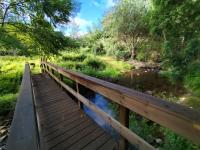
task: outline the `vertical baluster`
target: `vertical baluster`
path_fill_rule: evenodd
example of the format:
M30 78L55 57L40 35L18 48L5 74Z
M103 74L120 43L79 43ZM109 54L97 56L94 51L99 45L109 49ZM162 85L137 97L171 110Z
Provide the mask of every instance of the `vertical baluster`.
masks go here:
M129 110L126 108L120 105L119 108L119 121L120 123L128 128L129 128ZM127 150L128 148L128 142L125 138L121 136L120 138L119 145L119 149L122 150Z
M61 74L59 74L60 83L61 89L62 87L61 82L63 82L63 75Z
M54 73L54 69L51 68L51 71L54 76L55 71Z
M80 109L83 109L83 105L81 101L78 100L78 105ZM78 94L79 92L79 85L76 81L76 88Z

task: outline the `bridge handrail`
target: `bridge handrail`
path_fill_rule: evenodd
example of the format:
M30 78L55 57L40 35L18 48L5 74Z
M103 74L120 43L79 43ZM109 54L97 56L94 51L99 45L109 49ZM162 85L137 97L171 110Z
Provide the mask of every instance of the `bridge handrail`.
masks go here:
M169 128L175 132L186 137L196 143L200 144L200 112L196 111L184 106L157 98L153 97L153 96L136 91L122 86L105 81L92 77L70 70L65 69L54 64L47 62L43 60L41 63L41 68L49 74L66 89L91 109L99 114L114 128L125 138L130 142L137 145L141 148L147 148L152 149L152 147L142 139L136 135L128 129L128 122L129 120L127 112L130 110L139 114L165 127ZM63 82L63 76L64 76L106 97L120 105L120 115L119 122L114 119L108 115L101 112L90 102L76 91L72 89ZM54 75L55 70L58 74L59 72L60 77L59 78Z
M38 150L39 148L39 139L38 135L35 115L33 98L32 87L31 77L30 68L28 63L26 63L23 77L20 90L15 109L14 115L11 126L7 144L8 146L8 150Z

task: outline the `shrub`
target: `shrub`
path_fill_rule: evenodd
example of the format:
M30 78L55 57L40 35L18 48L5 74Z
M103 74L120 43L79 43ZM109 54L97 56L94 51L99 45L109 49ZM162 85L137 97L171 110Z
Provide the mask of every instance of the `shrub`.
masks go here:
M92 51L92 49L88 47L83 47L79 50L83 53L91 53Z
M14 110L16 100L17 96L17 94L5 94L7 95L0 96L0 116L6 115L8 113L12 110Z
M186 88L190 90L190 92L191 92L196 95L199 96L200 96L200 62L195 62L193 63L188 66L188 71L186 72L188 72L185 77L184 80L184 81Z
M106 52L102 43L98 44L96 44L93 46L94 54L100 55L105 54L106 54Z
M102 70L106 67L104 63L100 60L95 57L91 58L93 57L88 57L88 58L84 60L84 64L85 64L90 67L94 69Z
M83 54L69 53L67 55L66 53L63 57L62 55L62 60L67 61L84 61L84 60L87 56L84 54Z
M165 139L164 140L164 144L162 145L162 149L166 150L170 150L168 149L173 150L199 150L200 148L200 147L194 144L188 140L184 138L183 137L176 134L170 130L165 128L163 128L164 135Z

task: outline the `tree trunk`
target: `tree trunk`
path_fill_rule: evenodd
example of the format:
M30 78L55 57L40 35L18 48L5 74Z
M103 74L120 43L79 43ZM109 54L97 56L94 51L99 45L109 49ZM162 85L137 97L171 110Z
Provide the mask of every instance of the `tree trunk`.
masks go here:
M135 60L136 56L136 48L134 46L131 50L131 60Z
M2 21L2 27L4 27L6 16L8 11L10 7L10 4L5 10Z

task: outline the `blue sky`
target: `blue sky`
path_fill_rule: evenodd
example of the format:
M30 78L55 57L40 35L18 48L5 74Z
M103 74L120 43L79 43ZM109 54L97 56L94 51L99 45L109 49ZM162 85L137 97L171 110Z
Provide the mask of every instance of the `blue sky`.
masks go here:
M77 15L73 18L71 19L71 23L69 23L69 24L59 28L65 35L69 35L70 31L70 24L72 24L74 23L79 26L80 31L79 32L80 35L87 33L87 27L90 26L90 27L94 24L98 24L102 19L103 16L107 10L115 5L114 0L76 0L81 3L80 6L80 10Z

